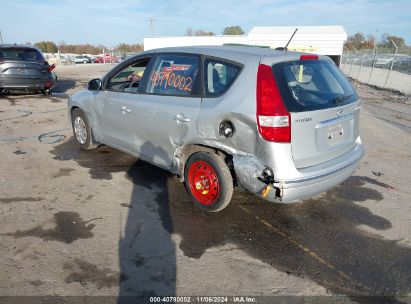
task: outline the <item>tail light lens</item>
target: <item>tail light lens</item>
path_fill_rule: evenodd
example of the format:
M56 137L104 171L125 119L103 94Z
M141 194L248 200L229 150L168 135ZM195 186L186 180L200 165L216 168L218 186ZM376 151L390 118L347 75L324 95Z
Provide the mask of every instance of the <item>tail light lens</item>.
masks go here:
M44 88L46 89L50 89L53 85L53 82L51 81L46 81L44 84Z
M54 64L50 65L48 68L49 72L50 72L56 68L56 65Z
M291 122L290 115L284 104L278 87L273 74L272 68L268 65L260 64L258 68L257 81L257 123L259 132L262 138L271 142L280 142L287 143L291 142Z

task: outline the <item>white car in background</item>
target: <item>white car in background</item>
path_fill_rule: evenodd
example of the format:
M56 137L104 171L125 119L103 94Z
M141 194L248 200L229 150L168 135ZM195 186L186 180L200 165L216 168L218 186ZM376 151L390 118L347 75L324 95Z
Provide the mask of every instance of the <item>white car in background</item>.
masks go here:
M74 60L74 61L76 64L79 63L91 63L91 59L89 57L85 56L76 56Z

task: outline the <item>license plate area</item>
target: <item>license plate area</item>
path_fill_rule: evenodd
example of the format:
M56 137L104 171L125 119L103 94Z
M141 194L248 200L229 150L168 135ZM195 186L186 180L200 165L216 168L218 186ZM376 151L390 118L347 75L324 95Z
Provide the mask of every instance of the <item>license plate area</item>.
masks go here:
M332 149L345 143L350 143L353 139L354 119L354 115L348 115L344 117L333 120L327 121L317 124L316 129L316 144L318 150L325 150Z
M4 73L6 74L18 76L35 76L42 75L42 74L39 70L35 69L27 68L10 68Z
M333 145L337 144L343 140L344 130L343 126L340 124L333 126L328 128L327 136L328 142L329 145Z

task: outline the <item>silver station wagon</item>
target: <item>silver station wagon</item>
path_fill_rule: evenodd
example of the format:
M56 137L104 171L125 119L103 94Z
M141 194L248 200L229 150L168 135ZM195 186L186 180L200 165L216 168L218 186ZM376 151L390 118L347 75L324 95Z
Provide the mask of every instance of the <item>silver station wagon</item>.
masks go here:
M359 98L351 84L329 57L316 55L243 46L200 46L158 49L142 52L116 66L101 79L94 79L89 82L88 89L69 97L69 114L75 137L82 149L91 149L103 143L176 174L186 186L196 205L208 211L220 211L229 204L235 187L252 192L268 201L284 203L296 202L327 190L344 181L353 173L364 153L359 133Z

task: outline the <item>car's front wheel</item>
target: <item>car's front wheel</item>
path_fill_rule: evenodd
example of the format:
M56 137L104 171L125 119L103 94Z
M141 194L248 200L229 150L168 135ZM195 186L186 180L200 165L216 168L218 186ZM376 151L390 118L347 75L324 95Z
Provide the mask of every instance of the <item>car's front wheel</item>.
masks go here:
M73 133L76 140L82 149L87 150L95 148L96 144L94 143L92 134L92 130L88 121L87 117L83 111L78 108L73 110L71 117L72 117L72 123Z
M185 184L188 191L192 197L196 205L207 211L213 212L217 212L227 207L231 200L233 192L233 180L229 169L224 160L219 155L203 152L197 152L190 157L187 162L185 168Z

